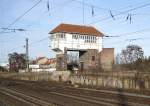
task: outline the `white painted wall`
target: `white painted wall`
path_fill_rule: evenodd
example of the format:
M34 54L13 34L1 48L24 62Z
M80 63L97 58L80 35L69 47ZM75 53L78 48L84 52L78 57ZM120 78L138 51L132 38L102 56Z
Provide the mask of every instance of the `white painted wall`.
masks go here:
M64 51L64 49L65 47L69 49L95 49L99 50L99 53L102 49L102 37L96 37L96 41L95 43L93 42L85 42L85 38L88 36L90 35L87 35L79 35L78 33L78 37L80 38L76 39L75 39L72 37L76 35L73 34L65 33L65 38L59 38L58 35L59 34L61 33L54 33L56 34L52 34L50 38L51 38L51 45L52 49L57 49L61 50L62 54ZM80 37L83 36L82 37L84 36L84 39ZM90 41L93 41L93 37ZM96 36L91 36L94 37Z

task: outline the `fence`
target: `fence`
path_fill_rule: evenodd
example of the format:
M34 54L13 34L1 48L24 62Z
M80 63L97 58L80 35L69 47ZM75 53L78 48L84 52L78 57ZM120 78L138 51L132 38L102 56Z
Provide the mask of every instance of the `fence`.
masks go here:
M59 81L59 77L61 76L62 77L62 81L71 80L72 83L75 83L83 85L87 85L99 87L101 86L104 87L123 88L128 89L150 89L150 73L146 73L128 72L100 72L96 74L74 74L70 75L67 71L63 72L61 71L54 74L47 72L43 72L25 73L1 73L0 77L12 78L16 79L29 80L35 81L39 80L48 81L53 81L51 80Z
M71 80L73 83L77 83L83 85L88 85L95 86L99 87L97 86L110 87L117 88L134 89L150 89L150 73L144 73L128 72L102 72L104 73L99 73L96 75L90 75L86 74L78 75L73 75L71 76Z

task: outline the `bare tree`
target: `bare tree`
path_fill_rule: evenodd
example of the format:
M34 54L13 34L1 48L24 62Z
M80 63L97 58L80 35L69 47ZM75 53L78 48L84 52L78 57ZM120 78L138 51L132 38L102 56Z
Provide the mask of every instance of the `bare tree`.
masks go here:
M144 55L144 51L143 50L140 46L136 45L128 45L125 50L124 48L121 52L121 63L123 64L132 63L139 59L141 59L145 56L142 55Z

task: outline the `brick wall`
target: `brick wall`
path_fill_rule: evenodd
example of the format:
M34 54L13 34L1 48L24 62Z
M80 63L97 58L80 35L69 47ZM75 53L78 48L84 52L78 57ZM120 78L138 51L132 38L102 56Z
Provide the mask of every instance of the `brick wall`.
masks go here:
M57 54L56 57L56 70L61 71L67 70L67 68L65 60L64 54Z
M80 53L79 59L80 65L80 69L81 67L81 61L83 65L83 70L93 71L94 70L98 69L99 63L99 59L98 50L94 49L87 49L87 50L83 52L83 51L78 52Z
M100 62L102 69L107 70L111 70L112 68L113 63L114 65L114 48L103 48L103 49L100 54Z
M103 49L99 54L98 50L94 49L88 49L83 51L79 51L79 69L82 71L89 71L93 72L99 70L99 72L101 68L105 70L111 70L112 68L113 63L114 65L114 48L103 48ZM63 70L67 70L67 60L66 56L67 54L67 50L66 48L64 54L59 54L56 56L57 58L56 70L63 71Z
M66 71L67 69L67 48L64 48L64 54L57 54L56 57L56 70L59 71Z

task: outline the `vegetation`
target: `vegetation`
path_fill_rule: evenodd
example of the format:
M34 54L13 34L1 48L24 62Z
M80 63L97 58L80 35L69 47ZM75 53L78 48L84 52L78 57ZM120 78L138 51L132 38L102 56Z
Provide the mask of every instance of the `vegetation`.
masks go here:
M8 70L1 66L0 67L0 72L8 72Z
M116 69L119 70L126 70L130 71L133 70L142 72L145 71L149 71L150 73L150 57L145 57L144 59L144 52L142 48L140 46L136 45L129 45L126 47L127 48L122 50L119 58L120 58L120 64L118 64L115 66L114 67L115 71ZM119 63L118 61L117 63Z
M140 46L136 45L128 45L125 50L124 48L121 52L121 63L124 64L132 63L139 59L142 59L144 56L143 57L144 53L144 52Z
M150 57L142 59L140 59L136 60L135 62L126 64L122 64L121 67L127 70L134 70L142 72L150 72Z
M26 55L24 54L19 54L15 52L13 53L12 53L8 55L9 57L9 58L10 71L18 72L20 68L21 69L25 69L26 67Z

